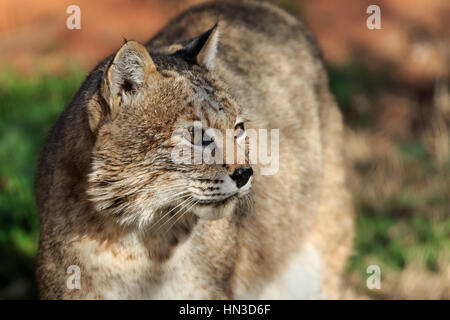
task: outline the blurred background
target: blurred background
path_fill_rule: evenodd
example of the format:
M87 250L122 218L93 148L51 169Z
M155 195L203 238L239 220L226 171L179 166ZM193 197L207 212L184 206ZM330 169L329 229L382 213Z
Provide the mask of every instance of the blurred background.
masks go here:
M357 220L354 254L347 267L345 278L345 298L410 299L430 298L450 300L450 101L449 84L450 62L450 0L369 0L280 0L274 2L305 21L317 38L324 54L329 71L331 87L344 115L346 127L345 150L349 172L348 179L354 196ZM33 194L33 177L40 148L50 127L93 66L120 46L124 37L145 42L170 20L186 7L204 1L156 0L116 0L102 1L76 0L0 0L0 299L37 298L34 276L34 260L37 248L38 224ZM366 7L375 3L381 7L381 30L369 30L366 26ZM368 290L366 286L366 268L373 263L381 268L381 289ZM73 3L81 7L81 30L66 29L67 7Z

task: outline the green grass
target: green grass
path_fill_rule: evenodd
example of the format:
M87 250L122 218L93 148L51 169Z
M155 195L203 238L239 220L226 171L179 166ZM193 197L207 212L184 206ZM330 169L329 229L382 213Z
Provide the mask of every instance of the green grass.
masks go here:
M440 164L430 151L427 138L431 128L424 126L411 130L409 139L398 139L388 136L383 136L384 141L393 145L395 149L384 152L374 149L364 163L355 162L349 157L349 168L353 167L357 173L353 193L357 218L356 225L355 252L348 265L348 273L357 275L361 279L367 278L366 267L372 264L378 265L384 274L397 275L410 266L426 271L430 276L435 275L440 276L444 282L448 262L442 262L445 252L450 252L450 217L448 213L450 202L450 157L446 165ZM335 95L348 127L367 139L363 132L376 133L377 95L384 92L396 92L397 88L390 81L385 72L375 72L358 63L350 63L329 68L330 86ZM430 114L434 107L431 93L429 100L422 103L424 110ZM351 100L356 96L361 96L368 105L362 108L359 101ZM395 293L384 292L383 298L395 298ZM389 184L389 197L383 192ZM378 297L377 294L366 290L366 294ZM414 97L414 93L410 91L409 96ZM400 278L395 276L390 279Z
M331 67L328 68L328 72L330 81L330 88L334 94L339 107L344 114L346 123L357 128L365 128L373 126L373 118L371 113L374 111L369 108L356 108L352 100L356 96L363 96L370 100L382 89L389 86L391 81L387 71L383 69L375 73L368 68L365 64L353 61L344 64Z
M31 298L36 296L34 280L34 259L37 249L38 225L33 192L33 179L38 156L45 137L58 115L69 101L83 79L84 75L79 72L70 72L66 76L44 75L38 78L30 79L19 76L8 69L0 74L0 262L0 295L24 297Z
M421 259L424 268L431 272L437 272L437 261L438 253L450 249L450 220L439 221L425 218L420 212L414 212L413 208L410 214L401 215L400 212L405 212L405 206L397 199L385 201L380 211L370 207L359 206L357 221L357 232L355 240L355 249L356 253L349 262L349 270L365 273L365 268L371 264L377 264L391 271L400 271L408 265Z

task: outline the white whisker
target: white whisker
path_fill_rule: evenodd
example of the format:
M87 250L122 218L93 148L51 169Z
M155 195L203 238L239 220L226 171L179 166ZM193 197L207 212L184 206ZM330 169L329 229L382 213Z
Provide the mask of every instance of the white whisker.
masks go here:
M158 221L155 222L152 228L150 228L150 230L152 229L160 222L166 217L173 211L180 206L192 199L192 197L188 195L187 195L188 197L176 206L166 213L163 214Z
M181 214L180 215L174 222L167 230L165 233L167 233L184 215L188 212L189 212L190 209L196 205L199 201L195 201L194 199L194 201L190 207L188 208Z
M194 201L192 197L189 197L189 198L183 201L180 205L184 203L186 203L175 213L174 213L172 217L171 217L167 220L156 230L155 229L155 233L157 232L165 225L170 221L182 210L187 206L191 204ZM164 215L165 216L174 210L173 208L170 212ZM177 208L179 206L178 204Z

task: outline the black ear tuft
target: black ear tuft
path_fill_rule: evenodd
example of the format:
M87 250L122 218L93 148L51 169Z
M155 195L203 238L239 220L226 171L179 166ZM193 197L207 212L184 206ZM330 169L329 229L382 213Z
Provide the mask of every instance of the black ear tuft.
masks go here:
M196 38L191 41L182 49L181 50L186 56L190 56L195 62L195 59L205 45L207 41L212 33L217 27L217 22L212 28L207 31L197 38Z
M181 49L175 52L174 55L182 56L183 58L192 63L196 63L205 67L208 69L212 69L214 65L213 61L216 55L219 34L218 29L218 22L213 27L198 37L192 40L186 45Z

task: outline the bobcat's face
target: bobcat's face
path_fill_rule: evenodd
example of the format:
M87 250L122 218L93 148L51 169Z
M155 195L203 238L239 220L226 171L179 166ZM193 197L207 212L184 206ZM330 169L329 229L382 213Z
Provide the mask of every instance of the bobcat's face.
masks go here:
M121 224L135 224L142 225L164 223L171 225L187 214L194 213L201 218L214 219L231 214L238 201L246 201L250 194L253 176L251 167L247 164L226 163L227 151L245 147L245 127L239 107L227 93L222 84L203 66L193 65L179 56L156 56L153 62L144 47L135 42L127 42L118 52L107 73L97 99L90 104L89 116L91 128L96 132L96 143L93 153L92 171L89 176L88 193L97 210L114 216ZM223 161L208 162L195 160L195 152L202 153L213 148ZM180 146L193 152L189 154L182 153L182 163L174 157L175 152ZM103 109L108 109L107 116L101 114ZM103 105L95 102L103 100Z

